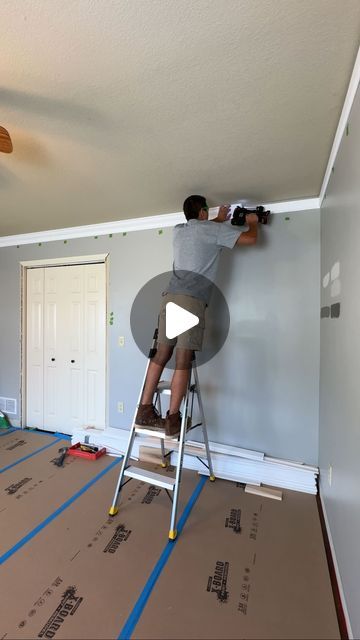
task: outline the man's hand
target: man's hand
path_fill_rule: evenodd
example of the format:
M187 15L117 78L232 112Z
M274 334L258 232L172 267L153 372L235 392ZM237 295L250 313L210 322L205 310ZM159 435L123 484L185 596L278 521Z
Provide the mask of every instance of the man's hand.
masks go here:
M213 219L214 222L223 222L227 221L230 217L230 205L223 205L219 207L219 210L216 218Z
M250 228L246 231L241 233L236 243L238 246L245 245L254 245L257 241L259 222L257 214L253 213L250 213L245 216L246 223Z
M250 226L254 224L258 224L259 221L258 218L257 214L253 213L249 214L247 214L245 218L246 219L246 223Z

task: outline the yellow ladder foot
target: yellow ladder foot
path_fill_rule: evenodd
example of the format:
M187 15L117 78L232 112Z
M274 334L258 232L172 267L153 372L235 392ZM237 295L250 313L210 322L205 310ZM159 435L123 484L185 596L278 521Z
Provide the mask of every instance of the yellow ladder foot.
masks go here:
M110 507L109 511L109 515L111 516L115 516L118 512L118 507L114 506L116 507L111 506L113 507Z
M169 539L171 540L175 540L177 536L177 530L170 530L169 533Z
M211 482L214 482L216 478L215 477L214 475L210 475L209 479L210 479Z

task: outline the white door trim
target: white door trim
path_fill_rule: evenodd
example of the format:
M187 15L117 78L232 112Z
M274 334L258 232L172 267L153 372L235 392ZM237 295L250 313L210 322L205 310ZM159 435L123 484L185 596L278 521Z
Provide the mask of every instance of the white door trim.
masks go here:
M84 256L51 258L38 260L24 261L20 261L20 292L21 328L20 333L21 337L20 356L20 427L25 429L26 405L26 350L27 324L26 320L27 306L27 269L54 266L79 265L98 263L105 263L106 281L106 320L108 317L108 307L109 299L108 295L109 279L109 253L102 254L88 255ZM105 371L106 381L105 412L105 417L106 429L109 424L109 374L108 341L109 339L107 321L106 322L106 351L105 355L106 359Z
M25 261L21 261L20 265L27 268L45 267L54 266L78 265L85 264L100 263L105 262L109 255L108 253L104 254L100 254L83 256L73 257L64 257L60 258Z

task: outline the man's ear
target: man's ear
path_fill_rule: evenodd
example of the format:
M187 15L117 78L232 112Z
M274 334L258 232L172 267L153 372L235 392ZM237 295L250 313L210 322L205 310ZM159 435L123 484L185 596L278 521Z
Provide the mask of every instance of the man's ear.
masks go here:
M207 219L207 215L205 211L202 209L201 209L198 216L198 220L205 220Z

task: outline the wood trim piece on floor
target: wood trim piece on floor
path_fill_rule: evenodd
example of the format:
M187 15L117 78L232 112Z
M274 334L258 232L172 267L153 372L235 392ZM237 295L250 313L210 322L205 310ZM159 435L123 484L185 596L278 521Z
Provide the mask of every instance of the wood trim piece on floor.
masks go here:
M320 492L320 486L316 497L319 515L325 548L331 583L335 605L339 628L340 635L342 640L348 640L353 636L349 634L347 621L345 613L340 589L332 551L327 528L325 518Z

